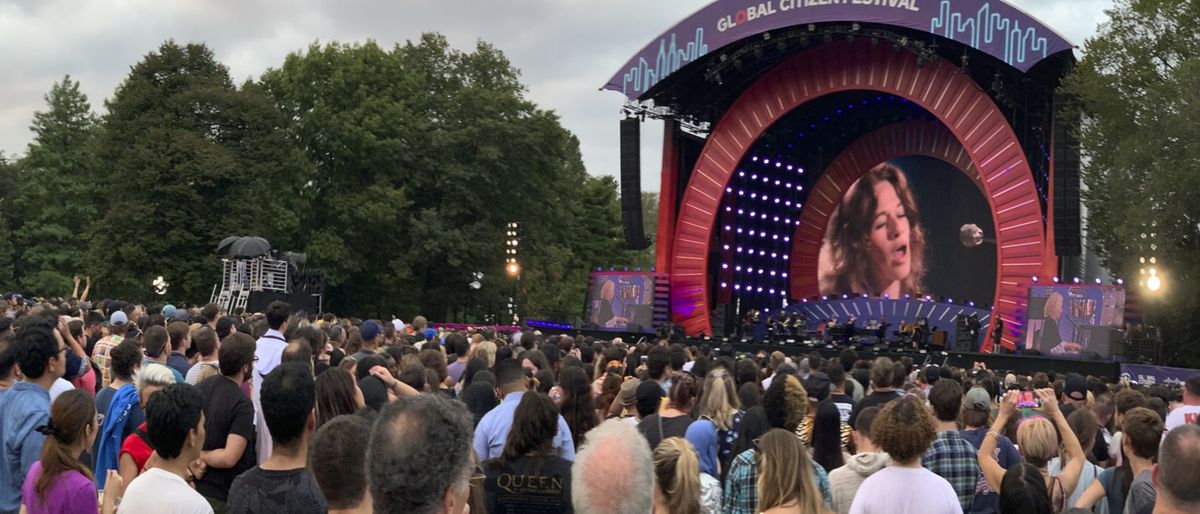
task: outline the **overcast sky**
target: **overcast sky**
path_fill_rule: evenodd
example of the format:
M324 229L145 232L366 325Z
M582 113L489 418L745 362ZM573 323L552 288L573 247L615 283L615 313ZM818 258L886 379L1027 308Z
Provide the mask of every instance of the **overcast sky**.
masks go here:
M7 154L23 154L32 136L28 128L34 112L44 108L43 94L66 73L80 81L97 113L133 64L165 40L205 42L230 69L236 84L282 62L285 56L317 40L361 41L371 38L386 46L416 38L424 31L442 32L457 48L470 49L478 38L494 43L521 70L531 98L543 108L556 110L565 126L580 138L585 163L592 174L618 174L618 123L622 95L597 89L635 52L673 24L707 4L707 0L207 0L126 0L114 1L58 0L0 0L0 149ZM1017 0L1013 2L1081 46L1095 31L1113 0ZM643 129L643 189L657 192L662 126L648 123Z

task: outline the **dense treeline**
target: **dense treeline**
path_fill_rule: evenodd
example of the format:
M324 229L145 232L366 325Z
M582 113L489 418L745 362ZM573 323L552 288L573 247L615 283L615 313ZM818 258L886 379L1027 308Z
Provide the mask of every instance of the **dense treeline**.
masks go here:
M152 301L152 279L161 274L170 284L167 299L203 303L220 277L216 243L227 235L262 235L278 249L307 252L310 265L328 274L327 306L340 312L369 316L411 316L419 312L439 319L478 320L503 311L508 297L515 294L525 316L571 319L580 315L588 270L599 264L648 264L650 257L623 249L616 180L586 173L575 136L561 126L556 115L527 100L518 72L499 50L481 41L470 53L452 49L442 36L427 33L418 41L385 49L373 42L315 44L239 87L206 45L167 42L135 64L98 115L70 76L53 85L31 126L35 138L22 157L0 155L0 289L46 296L69 294L75 274L93 278L92 296ZM522 273L519 282L503 272L506 223L520 222ZM470 288L476 272L484 273L481 289Z

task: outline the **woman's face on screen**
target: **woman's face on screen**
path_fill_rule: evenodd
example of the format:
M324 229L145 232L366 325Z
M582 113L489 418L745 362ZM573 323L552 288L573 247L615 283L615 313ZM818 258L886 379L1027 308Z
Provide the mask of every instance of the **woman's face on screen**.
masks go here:
M893 283L907 278L911 271L909 231L910 226L905 209L892 183L884 181L874 185L876 208L869 235L873 278L879 288L886 288Z

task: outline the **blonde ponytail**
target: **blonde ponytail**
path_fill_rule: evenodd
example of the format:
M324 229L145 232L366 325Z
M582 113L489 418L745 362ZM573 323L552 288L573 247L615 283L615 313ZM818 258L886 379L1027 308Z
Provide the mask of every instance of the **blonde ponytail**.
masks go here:
M657 490L666 498L671 514L699 514L700 480L699 460L696 451L687 440L677 437L672 437L663 440L654 452L656 483Z

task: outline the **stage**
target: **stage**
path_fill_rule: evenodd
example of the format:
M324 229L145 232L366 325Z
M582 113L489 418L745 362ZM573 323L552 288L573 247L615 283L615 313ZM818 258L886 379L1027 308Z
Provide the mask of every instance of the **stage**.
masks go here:
M767 352L780 351L796 360L815 351L825 358L837 358L846 347L855 350L863 360L883 356L895 360L908 356L919 366L931 364L952 366L969 370L978 362L984 363L989 370L1031 375L1038 372L1073 373L1101 378L1112 383L1119 379L1125 366L1119 357L1113 360L1070 358L1026 354L988 353L942 350L935 348L923 349L901 348L894 344L839 344L824 342L803 341L793 338L782 338L777 340L743 339L732 337L690 337L680 340L683 344L697 348L707 344L715 356L723 345L729 344L734 352L753 355L761 351ZM564 334L574 336L585 336L603 340L621 339L624 343L635 345L641 342L653 343L660 339L654 334L639 332L621 332L602 330L565 330L543 329L543 334Z
M661 315L690 335L765 335L748 329L747 314L761 313L760 323L781 310L805 316L806 327L850 317L879 324L887 339L899 325L922 317L947 345L955 340L956 319L971 319L978 341L990 343L997 332L1004 348L1035 347L1082 354L1122 322L1114 302L1124 296L1070 290L1030 293L1034 288L1074 274L1071 262L1080 255L1078 149L1057 88L1075 63L1071 43L1047 25L1002 0L963 0L922 3L921 9L849 3L823 5L761 0L715 0L648 42L602 87L623 94L626 102L622 131L622 199L631 198L623 212L628 240L642 239L636 199L640 193L639 118L664 119L655 273L668 285ZM951 353L951 363L979 357L1017 370L1053 364L1115 377L1114 364L1004 357ZM612 293L601 304L607 320Z

